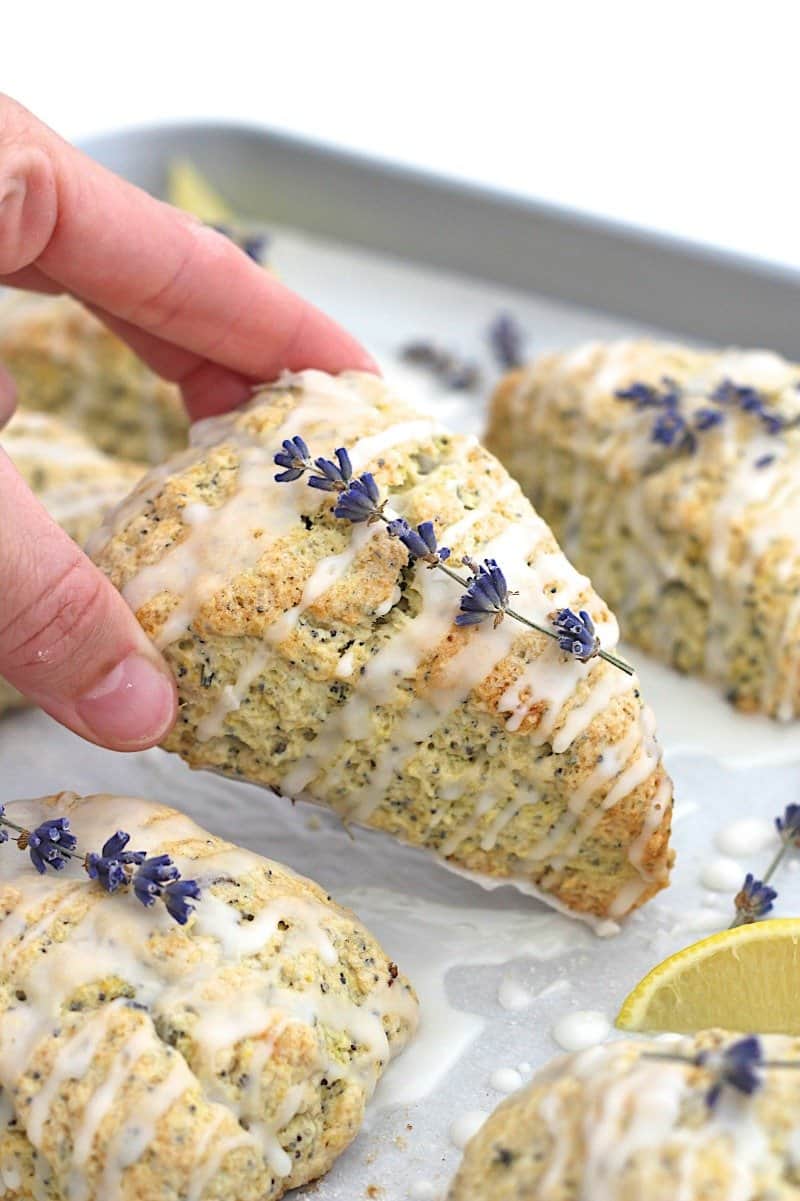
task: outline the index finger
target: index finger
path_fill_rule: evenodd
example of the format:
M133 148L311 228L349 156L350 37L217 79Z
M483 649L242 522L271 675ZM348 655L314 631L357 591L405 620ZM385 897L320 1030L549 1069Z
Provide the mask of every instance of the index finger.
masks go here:
M335 373L345 369L376 370L374 363L356 341L329 318L243 255L228 239L114 175L65 142L11 99L0 97L0 277L35 269L88 303L145 332L255 380L272 378L284 367L296 370L312 366Z

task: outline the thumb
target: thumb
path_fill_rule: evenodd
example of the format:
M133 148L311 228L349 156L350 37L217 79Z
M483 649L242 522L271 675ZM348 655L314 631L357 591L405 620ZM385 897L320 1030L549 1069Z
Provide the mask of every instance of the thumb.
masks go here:
M61 723L92 742L117 750L137 750L155 744L169 731L176 716L175 686L168 669L113 586L51 518L26 486L6 455L0 450L0 675Z

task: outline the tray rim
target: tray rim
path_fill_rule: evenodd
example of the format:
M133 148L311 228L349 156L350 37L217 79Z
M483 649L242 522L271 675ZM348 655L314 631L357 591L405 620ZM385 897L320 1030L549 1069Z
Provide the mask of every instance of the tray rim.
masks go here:
M234 121L184 120L122 127L82 139L79 146L92 157L152 189L170 157L185 153L236 199L236 181L231 171L224 181L215 180L212 162L246 163L245 187L267 199L264 223L274 220L321 236L574 304L680 332L694 339L764 345L800 358L800 270L537 200L508 191L456 179L258 125Z

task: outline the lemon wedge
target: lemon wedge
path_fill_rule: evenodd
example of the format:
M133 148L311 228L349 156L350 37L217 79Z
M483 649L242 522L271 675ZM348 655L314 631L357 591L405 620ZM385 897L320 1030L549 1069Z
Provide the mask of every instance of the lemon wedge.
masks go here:
M800 1035L800 918L767 920L726 930L690 945L657 965L636 985L623 1004L615 1023L624 1030L692 1032L714 1027L743 1032Z
M207 224L223 225L233 220L234 214L228 205L201 173L197 169L192 162L186 159L176 159L170 163L168 169L167 198L171 203L196 217Z

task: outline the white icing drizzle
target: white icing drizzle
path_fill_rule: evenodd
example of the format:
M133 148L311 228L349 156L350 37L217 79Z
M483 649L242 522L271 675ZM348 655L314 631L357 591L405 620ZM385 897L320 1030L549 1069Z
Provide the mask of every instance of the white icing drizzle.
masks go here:
M376 415L376 410L366 403L357 385L367 378L348 373L332 382L317 372L305 372L280 380L280 387L299 387L301 394L298 404L270 436L268 445L236 427L239 417L206 419L192 430L193 450L224 442L236 448L239 463L235 489L219 507L207 509L201 522L194 521L184 539L165 553L159 561L141 568L121 590L134 612L159 595L168 592L180 598L156 636L157 646L166 647L184 634L201 608L230 581L254 566L270 546L296 526L302 514L317 513L329 494L302 486L276 486L272 453L286 439L300 434L329 453L329 442L340 441ZM421 441L435 433L437 427L430 418L401 421L355 441L348 449L355 474L392 448L408 442ZM346 556L336 565L343 573L351 560ZM338 409L330 403L335 398L340 403Z
M727 1179L716 1178L720 1201L746 1201L754 1195L759 1170L780 1176L780 1163L760 1123L753 1100L724 1094L714 1111L697 1127L684 1121L683 1107L691 1092L687 1070L679 1064L633 1059L625 1043L593 1048L567 1060L556 1061L534 1078L531 1088L549 1083L538 1105L538 1115L550 1138L547 1159L536 1194L547 1198L560 1192L579 1138L582 1163L575 1201L616 1201L634 1161L643 1180L647 1163L658 1158L675 1174L674 1201L692 1201L696 1194L695 1172L700 1152L713 1141L720 1146L719 1162L727 1165ZM572 1121L573 1111L554 1084L561 1077L575 1077L582 1089L580 1134L576 1135Z
M356 1081L370 1094L392 1051L384 1029L384 1016L392 1012L415 1024L416 1004L405 990L380 984L360 1003L345 996L320 993L311 975L306 988L281 984L281 970L287 958L311 955L330 967L339 961L332 935L338 913L312 895L277 896L248 922L210 891L211 880L229 875L238 878L269 863L244 851L224 846L193 862L174 855L179 866L199 879L203 890L190 936L206 944L202 960L183 959L179 948L165 958L157 941L177 928L160 908L146 911L69 877L81 869L70 865L58 879L44 879L8 858L0 861L0 887L8 881L19 894L14 911L0 925L0 941L7 970L41 938L48 935L60 912L76 903L78 891L91 889L91 903L82 917L78 908L67 940L49 942L47 958L35 957L23 978L25 999L0 1015L0 1095L7 1097L32 1064L40 1046L55 1035L63 1008L78 988L111 975L124 979L134 989L134 1000L146 1009L133 1033L116 1050L74 1127L67 1193L69 1201L114 1200L122 1195L126 1170L144 1157L172 1107L188 1089L200 1086L217 1106L216 1127L227 1109L252 1126L250 1133L230 1136L207 1155L208 1134L201 1144L188 1195L197 1200L229 1151L247 1145L259 1150L275 1174L288 1175L293 1165L280 1144L280 1131L315 1093L318 1076ZM155 854L176 840L206 840L205 833L184 817L129 798L78 798L72 793L58 797L58 812L67 814L82 846L98 846L113 828L129 830L133 846ZM20 1121L31 1143L41 1151L52 1106L68 1081L81 1079L130 1001L121 998L92 1013L74 1035L62 1042ZM288 1089L271 1121L265 1121L261 1088L278 1036L293 1021L320 1031L318 1060L308 1076ZM99 1144L103 1125L130 1083L136 1088L136 1063L149 1055L168 1060L167 1075L141 1095L107 1145ZM248 1037L256 1041L249 1082L237 1104L216 1085L219 1059ZM197 1052L192 1068L156 1035L154 1019L185 1010L197 1016L191 1035ZM41 802L15 802L7 807L9 817L29 829L54 812ZM343 1031L359 1050L345 1065L328 1054L324 1030ZM266 945L280 927L283 945L271 964L248 967L248 959ZM238 963L240 976L235 1002L219 988L220 974ZM57 901L48 914L27 927L24 919L52 896ZM88 1164L100 1154L101 1174L93 1186Z
M764 554L780 541L785 543L782 563L770 566L787 584L800 573L800 483L798 476L800 441L795 428L775 437L761 430L756 419L730 409L722 425L701 435L695 455L684 458L681 479L670 505L676 514L685 510L697 536L705 544L711 587L708 599L710 628L704 640L704 674L727 683L730 678L730 655L752 636L752 589ZM602 451L603 469L620 481L619 516L631 533L619 551L626 581L619 607L623 618L640 603L658 605L662 587L686 576L685 548L660 525L660 494L647 469L657 451L651 437L652 420L632 406L619 405L611 429L604 433L586 421L573 466L572 493L576 507ZM526 372L511 404L540 450L536 484L543 498L556 491L555 472L561 469L559 456L547 454L554 407L581 388L585 407L607 404L609 395L636 378L653 378L656 347L625 340L608 346L594 343L572 353L545 360L543 386L536 369ZM792 421L800 412L798 367L771 352L731 350L709 359L695 377L682 380L684 409L691 413L704 406L723 379L769 392L777 411ZM773 613L764 615L766 649L759 649L765 672L760 687L761 704L781 721L793 719L800 694L800 603L785 600L792 590L787 586ZM686 350L665 344L657 349L664 374L683 376ZM580 556L582 537L580 520L567 519L564 541L571 553ZM698 493L704 496L708 476L722 485L712 505L698 505Z

